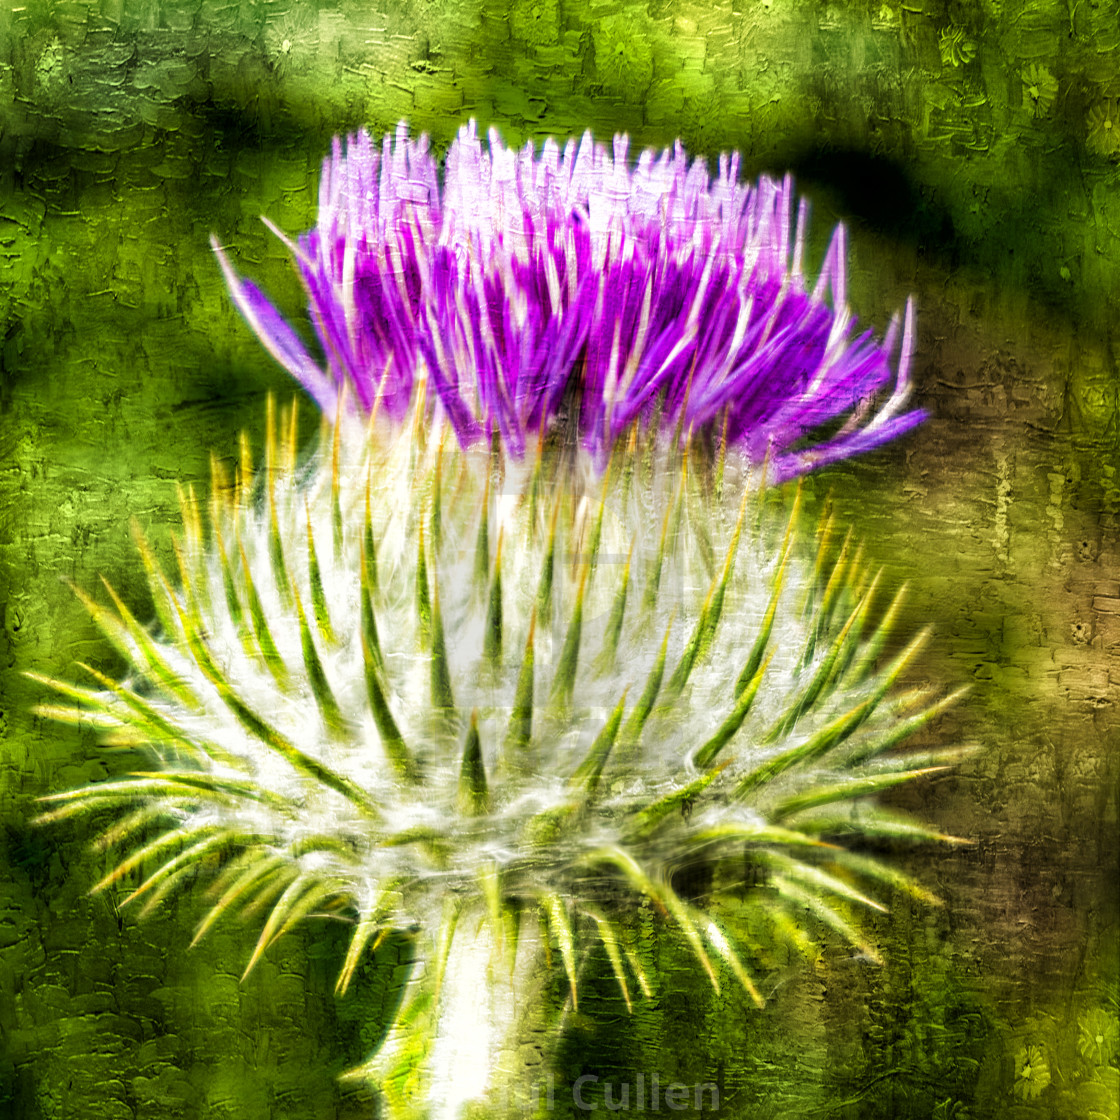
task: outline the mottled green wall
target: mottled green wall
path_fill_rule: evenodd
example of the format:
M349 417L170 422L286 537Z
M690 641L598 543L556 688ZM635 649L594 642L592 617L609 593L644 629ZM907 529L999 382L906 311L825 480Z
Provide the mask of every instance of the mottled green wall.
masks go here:
M75 659L120 668L62 580L93 589L103 573L143 615L146 595L128 527L134 516L169 553L177 481L203 483L211 447L226 455L243 427L259 438L265 391L289 386L229 307L207 239L213 231L294 316L301 312L298 285L257 215L297 232L312 223L319 161L333 134L365 123L377 133L404 117L443 146L469 115L517 140L626 130L639 145L682 139L695 154L741 149L747 173L793 168L814 199L817 251L837 217L852 223L852 303L877 326L912 292L919 302L918 393L934 419L900 444L816 477L808 494L815 507L829 495L896 584L910 579L909 623L935 622L936 636L914 679L975 688L935 733L985 747L960 773L905 796L974 848L917 852L906 859L946 900L935 912L898 900L878 928L889 964L875 969L838 951L783 981L763 1014L708 992L669 943L657 943L663 998L627 1019L606 982L565 1045L566 1070L622 1082L640 1067L686 1083L721 1078L725 1115L759 1118L1100 1118L1117 1116L1117 807L1120 681L1120 434L1116 359L1120 305L1120 9L1110 0L742 0L632 4L570 0L290 3L256 0L33 1L0 9L0 593L1 604L0 1111L22 1118L372 1116L373 1098L334 1079L369 1050L402 969L395 953L382 953L343 1002L330 994L341 942L331 930L290 936L240 985L253 935L233 924L187 952L203 898L189 895L140 922L110 894L87 896L103 869L83 827L30 828L37 794L113 773L124 761L28 715L40 692L20 672L67 673Z

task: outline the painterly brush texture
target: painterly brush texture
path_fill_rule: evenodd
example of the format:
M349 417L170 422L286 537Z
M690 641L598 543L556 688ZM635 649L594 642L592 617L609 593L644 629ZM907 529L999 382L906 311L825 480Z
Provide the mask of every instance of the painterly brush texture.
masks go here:
M333 415L338 388L348 385L367 412L377 399L398 419L408 409L416 381L427 376L461 440L469 444L496 427L512 454L523 454L527 437L574 408L583 441L601 468L615 440L637 420L721 433L759 462L769 455L771 479L779 480L880 445L921 422L921 410L906 410L914 317L908 304L901 339L897 318L880 342L869 331L852 338L854 321L846 302L846 234L837 227L818 279L810 286L802 270L808 205L797 205L791 179L740 184L738 155L722 156L714 179L703 160L689 161L681 145L658 154L647 149L631 166L626 136L615 138L613 154L590 138L511 151L493 129L484 149L473 123L461 129L447 156L441 182L426 136L413 140L404 125L378 149L365 131L353 135L324 162L316 227L289 245L305 289L325 369L255 285L239 278L221 256L234 301L271 353Z
M398 1101L447 1100L450 1072L418 1073L449 1026L430 1010L445 958L462 931L486 924L490 945L514 953L527 915L556 948L576 1006L581 958L601 941L626 1001L649 984L621 919L644 896L678 929L714 985L727 969L760 1004L759 984L705 897L685 898L674 886L674 872L697 861L734 869L725 882L741 887L745 860L759 880L750 896L779 934L801 945L823 930L877 956L854 912L882 908L875 887L929 894L887 863L851 849L850 838L930 839L938 833L876 805L875 794L953 762L959 749L918 755L893 749L944 706L928 694L891 692L922 638L899 650L887 646L898 608L850 545L823 532L814 562L791 521L778 524L750 483L746 458L620 443L602 476L559 436L518 459L500 447L462 450L447 426L426 428L418 401L410 424L342 418L307 465L296 464L295 413L270 424L265 469L254 478L247 446L234 481L215 468L208 533L193 495L185 494L175 576L162 572L140 537L160 623L148 629L109 588L113 608L88 602L95 619L133 667L131 678L114 682L89 667L90 687L42 679L76 706L44 705L42 715L103 726L107 742L143 751L148 760L129 777L52 796L47 819L111 810L101 844L120 853L103 886L141 876L130 898L153 905L200 873L213 875L213 904L197 935L229 911L246 910L262 923L247 969L296 922L321 914L354 922L337 986L345 991L361 955L395 929L421 928L443 943L400 1018L407 1045L380 1075Z
M937 838L938 832L879 807L876 794L952 763L960 749L902 755L894 749L945 705L929 694L891 692L922 640L888 647L898 610L850 546L823 532L814 562L799 542L795 516L776 525L759 485L880 444L922 419L905 409L913 329L908 305L896 376L897 319L882 343L850 337L841 228L811 293L803 284L804 204L793 231L791 182L739 186L735 159L722 159L716 180L679 148L628 166L625 140L509 152L495 133L484 153L472 125L458 134L441 185L425 139L386 138L380 157L363 133L325 162L318 227L292 245L327 364L323 370L263 295L218 254L235 302L270 351L314 396L325 415L321 449L298 464L296 406L278 425L270 404L264 471L256 480L247 443L232 481L215 462L208 532L193 494L185 494L175 577L168 578L138 533L159 620L147 629L107 584L112 610L79 593L133 670L118 682L85 665L92 686L39 678L77 706L42 705L42 716L102 727L109 743L145 753L149 760L127 778L54 795L46 820L113 809L102 843L121 857L102 888L140 873L133 897L154 905L200 873L213 875L213 903L196 936L234 909L262 920L246 974L274 941L307 917L336 917L354 924L337 987L345 992L361 959L393 931L421 931L432 940L384 1045L368 1065L394 1117L460 1117L462 1106L492 1090L502 1047L554 944L574 1010L590 946L602 946L625 1003L651 987L624 918L644 898L674 926L715 988L729 974L761 1005L761 989L712 902L721 889L745 887L775 936L803 949L823 929L877 958L855 912L882 908L875 887L928 892L848 840ZM677 873L700 864L714 871L709 888L678 890Z

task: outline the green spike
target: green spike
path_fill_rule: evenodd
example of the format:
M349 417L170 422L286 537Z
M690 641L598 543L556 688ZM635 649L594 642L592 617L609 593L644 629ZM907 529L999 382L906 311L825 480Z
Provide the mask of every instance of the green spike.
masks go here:
M569 787L573 789L582 788L589 797L596 792L604 766L614 745L621 723L626 700L625 690L604 726L594 741L587 755L574 772L569 780Z
M862 701L799 744L770 758L744 777L737 786L734 794L735 798L743 798L788 770L803 763L815 760L845 741L869 716L878 702L877 698L873 696Z
M243 765L226 751L212 743L196 740L161 714L150 704L132 690L114 681L89 665L79 661L75 663L96 680L101 686L121 699L133 713L130 722L139 727L149 736L151 742L169 741L187 750L190 755L197 756L200 750L217 761L243 769Z
M196 875L197 868L187 864L179 867L174 871L163 877L161 883L151 891L146 902L139 912L139 917L145 918L155 910L163 901L171 896Z
M632 1003L625 972L623 968L618 938L613 927L605 917L597 911L585 908L585 913L594 920L598 928L600 939L603 945L628 1011L633 1012Z
M530 817L523 830L523 842L531 849L546 851L555 847L569 831L571 825L578 819L580 807L579 801L574 800L569 803L551 807L538 811Z
M681 464L681 476L677 501L673 507L666 547L670 550L670 554L676 550L680 544L689 483L688 459L682 455Z
M191 831L184 831L179 828L173 828L145 844L122 860L106 875L91 888L90 894L98 893L117 882L152 858L157 857L169 849L182 846L186 841L195 841L218 834L226 834L226 830L217 825L210 825Z
M713 478L713 504L717 509L722 505L726 460L727 455L730 411L727 406L723 410L723 417L720 427L720 434L716 451L716 460Z
M381 923L384 915L380 907L375 905L370 912L363 914L356 926L347 948L345 960L336 982L335 993L339 996L345 995L361 957L368 947L372 956L388 934L389 928Z
M128 634L132 639L146 662L149 679L177 698L193 711L201 708L201 701L186 682L172 669L147 631L143 628L106 579L102 576L102 583L113 601ZM73 591L105 632L101 616L102 609L71 585ZM117 638L112 634L106 634L123 653L123 633L118 632ZM145 666L137 663L137 667L143 670ZM129 660L135 661L130 652ZM104 620L109 622L109 615Z
M131 522L131 530L134 541L142 559L152 596L157 617L164 631L168 636L175 637L180 633L177 624L177 614L168 582L137 520L133 518Z
M234 694L226 682L215 679L214 683L223 701L245 729L286 760L296 770L308 778L336 791L367 814L375 817L379 815L377 807L366 792L345 776L338 774L302 751L265 721L258 716Z
M569 921L564 903L558 895L549 893L542 896L549 927L557 939L568 980L573 1009L578 1009L577 975L575 961L574 935Z
M196 584L189 564L184 554L183 547L174 532L171 536L171 542L180 576L180 586L184 600L192 617L199 620L200 626L203 618L201 597L196 592Z
M478 729L478 713L476 708L471 715L470 724L464 743L459 781L458 798L459 811L466 816L481 816L489 810L489 794L485 770L482 757L480 736Z
M835 561L821 597L821 601L816 610L816 618L803 657L803 664L808 664L814 654L816 644L826 632L831 622L832 614L838 600L846 578L850 573L849 556L852 540L852 531L850 527L846 534L839 553Z
M221 777L205 771L162 769L158 771L136 771L132 776L137 779L165 779L185 789L253 801L267 805L286 814L290 814L297 808L290 800L270 790L253 780Z
M134 891L122 901L121 906L126 905L159 885L165 877L177 872L184 867L197 867L204 857L217 848L223 847L241 838L238 834L223 829L215 835L209 836L181 852L154 872Z
M271 928L265 927L269 935L265 945L266 949L272 945L304 919L332 901L347 897L347 888L342 880L332 877L313 884L301 894L297 902L283 910L281 920ZM261 938L265 936L264 930Z
M840 651L826 684L825 696L831 693L845 677L859 650L864 629L877 593L882 573L880 569L872 578L856 595L857 603L854 612L854 621L850 628L847 639Z
M886 907L840 879L814 864L810 864L775 849L758 849L753 854L763 865L776 869L778 873L797 883L810 886L820 891L825 891L844 899L883 913L887 912Z
M248 851L232 864L230 878L221 880L222 884L229 882L217 902L204 917L197 928L190 947L197 945L217 920L255 886L274 875L287 865L286 857L280 854L264 857L257 851ZM214 886L223 889L217 881Z
M212 612L207 576L203 559L205 542L199 506L192 485L188 484L185 491L180 483L176 483L181 519L184 531L184 547L186 555L177 555L181 569L189 573L189 578L185 576L183 582L185 587L189 583L203 611L209 616Z
M702 925L703 931L709 943L730 967L733 974L758 1008L766 1006L764 1000L726 935L706 913L697 913L690 908L690 913L696 913L696 917Z
M438 556L442 542L442 469L444 449L448 429L446 427L441 435L437 451L436 463L433 474L433 483L431 503L430 532L433 556Z
M270 561L277 590L284 605L290 607L292 600L292 583L285 559L275 500L275 478L278 471L275 422L275 401L271 393L268 398L266 410L266 470L269 525L268 545Z
M836 815L812 815L797 823L799 830L823 835L846 834L876 838L922 842L934 841L956 845L972 845L974 841L942 833L938 830L917 822L908 816L883 810L877 803L863 803L856 801Z
M281 601L286 606L291 607L292 582L287 568L273 494L269 493L269 538L268 543L270 560L274 578Z
M597 669L600 675L608 675L614 668L617 657L617 651L625 615L634 545L632 541L620 583L615 595L603 640L603 648L597 662Z
M835 516L831 508L826 507L822 512L817 531L819 540L811 576L807 583L807 589L801 609L803 615L810 612L817 594L823 586L825 568L834 532Z
M208 797L173 782L144 780L130 780L116 783L105 783L38 799L47 802L61 802L60 807L43 813L34 818L32 824L46 825L107 808L121 809L132 804L141 797L158 796L166 807L181 806L192 808ZM226 801L225 796L212 792L208 799L221 802Z
M298 458L298 423L299 401L298 396L293 396L290 406L283 409L281 415L282 465L282 470L289 478L294 474Z
M688 814L693 801L710 786L729 764L728 760L713 767L693 780L683 787L661 797L635 814L631 822L629 832L630 838L645 838L655 831L669 816L675 813Z
M181 521L184 531L184 537L192 554L196 556L202 551L204 540L201 517L192 484L185 489L177 480L176 489Z
M252 656L256 656L259 652L254 635L245 616L236 587L234 574L222 533L215 521L214 526L214 537L217 545L228 614L236 629L243 648Z
M690 916L688 908L668 884L662 884L656 897L681 928L698 961L704 969L714 990L717 994L721 991L719 981L695 924Z
M552 617L552 592L555 562L555 552L556 532L559 510L559 499L554 500L549 532L549 540L542 566L537 598L537 612L543 624L548 625Z
M236 473L235 485L236 489L236 503L239 508L249 507L254 481L254 473L253 460L248 434L243 430L239 437L239 461Z
M376 595L378 590L378 577L376 547L373 532L370 499L370 481L367 476L367 481L365 497L365 511L362 544L362 566L361 575L371 595Z
M489 525L490 501L490 475L488 472L484 490L477 537L474 570L474 587L481 593L487 586L490 574Z
M690 839L693 849L698 850L711 845L723 845L734 844L737 849L778 844L784 847L808 847L816 849L827 849L831 852L840 850L835 846L809 836L798 830L761 823L746 823L732 819L692 833Z
M878 953L864 934L811 891L807 890L784 876L775 874L770 878L770 885L784 897L789 899L799 907L806 909L818 919L875 963L882 963ZM795 915L792 921L799 926L804 924L799 915Z
M302 656L309 683L324 721L329 729L336 735L346 734L347 726L326 676L321 660L316 649L300 596L293 588L294 601L299 622Z
M438 999L442 991L451 949L457 932L464 907L460 899L445 895L439 922L433 965L433 977L432 993L433 999Z
M332 433L331 474L331 508L332 534L335 562L340 563L343 555L344 541L343 522L341 508L341 484L340 451L343 404L346 391L344 385L343 390L339 393L337 410Z
M241 978L242 983L250 974L286 917L293 912L300 898L308 892L310 885L310 876L300 874L295 877L285 889L271 911L262 929L261 933Z
M912 878L901 871L876 859L854 852L842 849L838 849L829 857L846 870L870 879L875 879L896 890L902 891L926 905L941 906L941 900Z
M692 634L668 683L665 690L667 704L674 704L686 685L697 659L704 636L708 630L715 590L714 585L706 596Z
M622 732L620 753L629 754L640 738L644 725L652 711L662 682L667 655L668 643L675 619L675 612L667 626L657 658L651 670L641 697L631 713Z
M750 710L770 661L769 657L747 686L739 694L734 708L715 733L694 755L694 765L705 770L714 762L719 753L737 732Z
M267 877L259 882L250 890L242 908L241 915L243 920L253 919L267 907L293 882L301 878L300 872L292 868L290 864L275 875Z
M741 538L750 490L744 487L734 528L725 555L720 579L712 599L712 607L703 632L697 654L698 659L703 659L711 646L721 615L726 589L729 583Z
M210 456L211 485L210 502L210 514L212 526L216 527L220 525L224 518L232 514L233 508L229 494L229 483L222 462L212 450Z
M237 540L242 569L242 573L250 615L259 650L267 666L281 687L286 687L289 679L288 672L273 639L253 578L250 564L239 534Z
M644 593L642 609L644 614L651 614L657 602L665 554L669 538L670 527L674 517L674 510L679 509L683 498L683 486L678 491L673 503L665 512L657 553L652 565Z
M952 751L939 752L934 758L942 760L942 764L932 765L913 765L926 759L902 759L902 764L909 764L906 769L850 779L832 784L817 786L782 801L775 807L774 816L777 821L821 806L873 796L883 791L919 778L946 771L969 752L963 749Z
M643 452L641 462L641 476L644 483L648 484L652 476L654 454L659 441L655 438L648 438L643 441ZM666 397L666 389L660 389L654 399L652 413L646 432L655 434L661 432L661 425Z
M695 541L690 551L694 557L698 554L706 576L710 579L714 578L716 570L716 556L706 514L698 517L689 516L688 527ZM694 495L694 500L698 500L702 505L702 509L706 507L706 501L703 494Z
M844 766L854 767L892 748L938 716L970 691L967 686L945 697L913 716L895 723L884 733L850 753L844 760Z
M574 687L580 649L584 596L587 583L588 569L585 565L582 570L575 603L569 623L552 687L552 702L565 707L570 704Z
M538 432L533 470L528 488L528 527L531 540L535 542L537 534L537 517L543 481L543 458L545 438L546 415L542 412L540 428Z
M502 887L500 870L494 862L482 864L475 875L484 902L496 949L500 953L504 948L505 923L503 919L503 908Z
M505 902L502 913L504 936L506 946L505 963L511 977L516 966L518 948L520 940L522 915L521 903L518 899Z
M350 839L328 834L315 834L299 837L290 844L289 851L294 859L310 853L328 853L352 862L356 860L357 854L354 841Z
M308 551L308 570L313 610L320 636L325 643L331 647L339 643L332 626L316 550L309 507L305 498L305 509Z
M419 641L422 648L430 648L432 639L432 610L427 568L423 522L422 517L418 535L418 551L415 593Z
M607 496L617 473L613 452L604 475L603 485L598 510L585 553L584 562L593 572L597 561L601 540Z
M653 999L653 990L637 953L625 940L622 944L622 948L631 969L638 981L639 986L645 998Z
M855 594L855 587L865 582L862 569L864 544L860 541L849 559L847 555L851 533L850 529L837 565L837 570L844 568L834 586L831 577L819 610L809 644L810 651L827 636L831 629L836 611L848 609L854 597L858 602L859 596ZM806 662L812 654L806 653Z
M531 740L534 684L534 644L536 620L535 608L531 614L528 634L523 658L517 681L508 729L504 747L504 757L508 758L527 748Z
M502 656L502 591L501 568L503 534L500 530L496 549L493 574L490 585L489 600L484 636L484 656L495 667L500 664Z
M369 707L379 734L382 746L390 763L401 777L409 781L417 781L419 776L414 759L391 712L382 678L382 664L379 650L376 646L376 631L373 625L373 610L367 593L362 590L363 624L361 639L365 680ZM366 625L367 619L370 626L368 631Z
M90 689L46 676L26 669L22 674L29 680L88 706L92 712L113 717L119 721L124 719L105 698L103 694Z
M145 805L116 820L93 840L93 847L98 851L104 853L144 831L150 825L160 820L179 821L176 812L177 805L165 802Z
M334 790L372 817L379 817L379 810L368 794L348 778L335 772L298 748L241 700L215 662L203 638L186 617L180 614L189 649L200 669L217 691L221 699L245 730L287 761L297 772Z
M455 722L455 707L440 604L439 585L438 580L434 582L434 608L432 612L432 634L430 664L430 690L432 709L445 721Z
M637 440L638 436L638 424L636 420L631 422L626 439L627 443L626 448L622 455L618 496L623 506L629 502L632 490L635 465Z
M36 704L31 710L36 717L77 727L91 727L101 732L121 731L122 727L121 717L84 708L72 708L58 705ZM137 745L147 741L141 736L137 741Z
M895 596L876 629L848 670L850 678L854 681L860 681L872 669L897 621L908 592L908 584L904 583Z
M685 432L685 424L694 376L697 364L698 351L694 350L689 367L682 404L679 410L671 446L675 448L680 448ZM691 430L688 434L686 446L686 452L691 441Z
M791 731L804 713L811 710L821 695L845 646L850 630L854 625L858 614L858 609L850 617L816 670L805 688L763 738L764 743L773 742Z
M369 582L371 571L365 560L366 543L362 543L360 559L360 622L364 653L384 672L384 663L379 638L373 601L373 592Z
M793 546L793 532L800 506L801 488L799 485L793 511L788 523L777 570L775 574L771 594L758 635L751 652L736 682L735 689L737 695L742 692L754 678L762 662L770 639Z

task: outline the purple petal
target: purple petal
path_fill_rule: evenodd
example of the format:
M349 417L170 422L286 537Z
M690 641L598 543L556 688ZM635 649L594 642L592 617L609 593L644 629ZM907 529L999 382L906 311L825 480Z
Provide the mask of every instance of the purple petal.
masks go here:
M703 159L689 161L680 143L659 153L644 151L631 165L627 137L616 136L611 150L590 137L509 150L494 129L483 143L473 120L461 128L447 155L442 184L425 135L413 141L403 123L378 146L363 131L335 144L322 169L318 226L292 245L330 373L318 369L296 336L254 286L238 279L218 252L232 297L267 348L321 401L333 402L339 385L349 381L366 411L379 399L389 416L402 420L425 367L440 406L464 443L495 429L515 456L573 400L583 442L599 462L632 423L648 424L656 404L663 430L721 428L754 459L769 454L778 478L875 447L919 423L921 411L905 411L913 333L913 305L907 304L894 389L887 393L898 320L879 343L868 333L850 341L853 324L846 305L846 230L837 226L816 281L802 276L808 206L796 199L791 178L740 184L738 156L721 156L714 176ZM834 434L812 447L813 433L827 425Z

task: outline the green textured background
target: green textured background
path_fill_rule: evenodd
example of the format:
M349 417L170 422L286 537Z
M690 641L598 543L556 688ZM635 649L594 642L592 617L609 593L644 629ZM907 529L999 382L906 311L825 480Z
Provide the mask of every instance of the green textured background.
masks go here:
M320 930L287 938L243 985L238 980L254 936L234 923L186 951L202 899L189 895L143 922L87 889L103 873L81 826L35 830L35 796L114 772L114 756L27 713L39 696L21 670L67 675L76 657L113 671L115 660L61 580L94 589L102 572L142 614L146 598L127 523L134 514L167 551L178 480L205 483L210 448L226 453L243 427L259 441L265 391L290 387L231 310L206 239L213 231L294 317L302 313L298 285L258 214L295 233L312 223L319 161L334 133L366 123L377 134L405 116L442 148L467 116L500 126L508 140L627 130L639 146L682 139L698 155L739 148L748 174L792 168L814 201L816 253L837 217L851 222L851 297L859 315L880 327L911 291L919 306L916 388L934 419L899 444L814 478L810 504L831 498L896 583L912 580L908 623L936 622L936 638L914 677L975 689L937 733L986 748L959 773L906 796L948 831L976 839L975 847L906 857L947 902L934 912L898 900L876 929L889 963L876 969L837 951L783 985L760 1014L730 994L715 1000L667 944L660 947L660 999L628 1020L607 987L564 1046L566 1069L621 1083L640 1068L680 1082L720 1079L724 1115L754 1118L1116 1118L1117 1048L1087 1043L1117 1010L1120 535L1120 9L1105 0L740 0L630 4L529 0L508 5L422 0L304 4L256 0L33 1L0 8L0 723L0 1113L22 1118L371 1117L373 1098L334 1079L369 1050L401 967L383 953L343 1002L330 994L341 942Z

